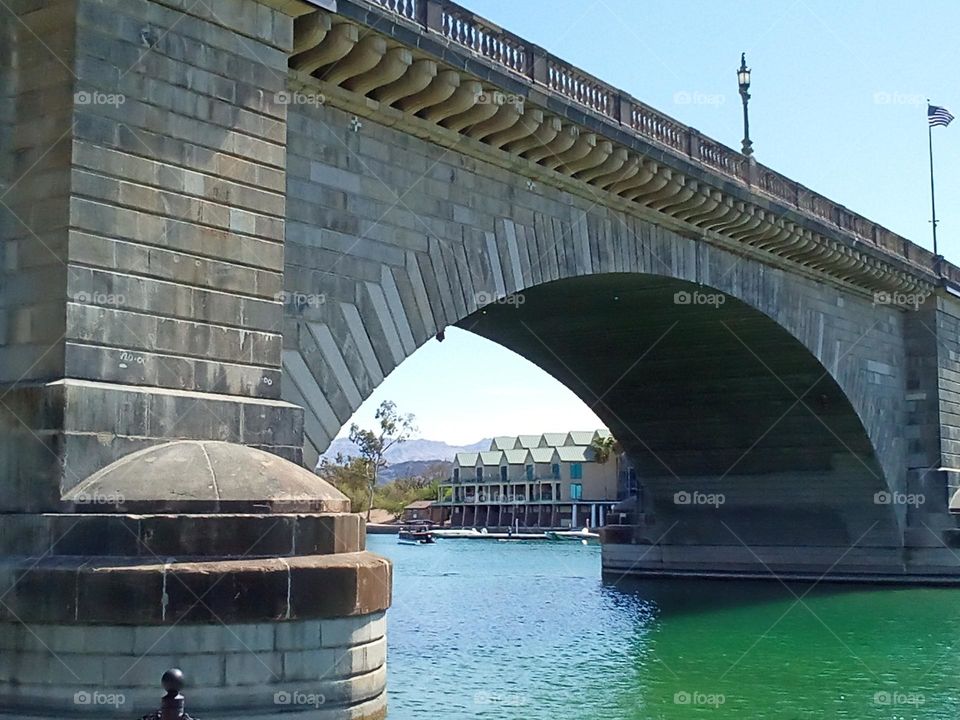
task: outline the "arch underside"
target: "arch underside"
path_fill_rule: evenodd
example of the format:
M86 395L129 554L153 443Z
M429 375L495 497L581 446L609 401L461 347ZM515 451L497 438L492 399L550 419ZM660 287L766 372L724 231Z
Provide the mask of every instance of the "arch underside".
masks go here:
M642 488L639 522L643 541L676 544L830 546L899 545L896 519L890 507L875 499L888 489L871 443L854 408L834 379L808 349L769 317L742 302L688 282L648 275L607 274L556 281L524 291L514 302L494 303L463 319L458 326L503 345L538 365L572 390L608 424L635 466Z

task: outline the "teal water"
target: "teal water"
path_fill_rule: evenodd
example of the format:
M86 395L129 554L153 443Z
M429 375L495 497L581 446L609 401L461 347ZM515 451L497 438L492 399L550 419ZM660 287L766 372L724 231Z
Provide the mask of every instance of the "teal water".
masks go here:
M504 720L672 720L687 718L942 720L960 718L960 589L873 589L862 586L785 587L775 582L669 581L609 584L600 579L600 548L561 544L442 540L432 546L399 546L394 536L370 536L368 548L394 560L394 603L388 614L390 720L481 718Z

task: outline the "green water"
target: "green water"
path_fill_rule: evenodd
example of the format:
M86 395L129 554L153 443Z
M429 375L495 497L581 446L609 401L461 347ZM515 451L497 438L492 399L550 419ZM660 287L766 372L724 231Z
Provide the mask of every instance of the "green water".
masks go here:
M960 589L875 589L859 586L783 586L775 582L674 581L604 583L600 577L600 548L561 544L444 540L433 546L398 546L393 536L370 536L369 548L395 561L394 604L388 615L390 720L421 718L497 718L501 720L672 720L682 718L769 718L943 719L960 717Z

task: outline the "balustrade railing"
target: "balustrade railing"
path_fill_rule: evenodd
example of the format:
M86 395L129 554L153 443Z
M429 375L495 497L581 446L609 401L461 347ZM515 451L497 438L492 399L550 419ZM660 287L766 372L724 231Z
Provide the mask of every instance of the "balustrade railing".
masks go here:
M426 30L435 32L501 67L524 76L531 82L633 131L639 137L670 149L682 157L692 160L796 209L910 261L930 266L933 255L865 218L725 146L707 137L538 47L478 16L451 0L367 0L372 4L415 22Z
M526 57L524 44L521 39L474 15L465 9L451 3L442 5L441 20L443 35L448 38L499 64L522 74L526 71Z
M593 77L582 72L555 58L549 57L547 61L547 72L546 85L552 90L580 104L609 117L613 117L613 101L617 95L616 91Z
M634 103L630 113L629 126L641 136L672 148L685 154L689 145L688 137L689 129L665 115L656 111L645 105Z
M704 136L699 136L697 144L698 150L697 160L727 174L743 180L747 179L745 172L746 163L743 155Z
M374 4L378 5L399 15L406 18L412 19L416 19L416 13L418 0L371 0Z

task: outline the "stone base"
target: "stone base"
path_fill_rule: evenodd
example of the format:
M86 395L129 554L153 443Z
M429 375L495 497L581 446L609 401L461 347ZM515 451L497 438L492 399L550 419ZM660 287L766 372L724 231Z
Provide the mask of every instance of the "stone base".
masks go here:
M604 576L613 579L621 577L682 577L748 579L764 579L786 581L847 582L949 585L960 584L960 556L945 546L921 548L883 547L858 548L822 546L812 547L772 546L695 546L604 543L602 550L602 568Z
M48 720L81 717L137 718L158 708L161 695L160 677L167 668L180 667L185 675L186 712L204 720L234 720L238 717L265 719L302 715L313 720L379 719L386 716L386 615L382 612L343 618L243 624L184 624L149 627L0 623L0 717L4 720Z

